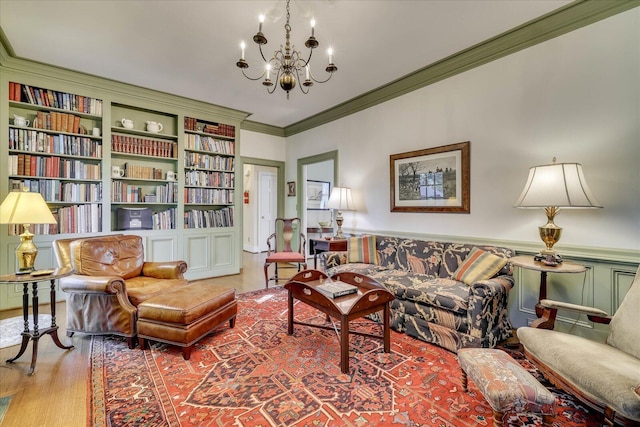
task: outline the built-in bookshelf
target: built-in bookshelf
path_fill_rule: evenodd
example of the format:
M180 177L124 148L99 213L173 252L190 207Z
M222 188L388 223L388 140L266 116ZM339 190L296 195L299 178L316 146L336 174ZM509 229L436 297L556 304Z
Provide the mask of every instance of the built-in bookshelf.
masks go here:
M184 229L199 228L233 227L234 223L235 171L235 127L231 125L211 122L190 117L184 117Z
M111 110L114 121L111 128L111 196L112 230L124 230L129 228L117 222L118 210L146 208L150 210L152 229L157 230L176 229L179 199L177 175L178 159L177 116L165 113L121 104L112 104Z
M13 82L9 82L9 111L7 173L9 181L9 191L28 189L42 194L58 223L51 225L31 225L31 232L35 234L82 233L102 232L103 191L102 186L103 149L102 144L102 115L103 101L96 98ZM11 225L8 230L10 235L21 234L21 227Z

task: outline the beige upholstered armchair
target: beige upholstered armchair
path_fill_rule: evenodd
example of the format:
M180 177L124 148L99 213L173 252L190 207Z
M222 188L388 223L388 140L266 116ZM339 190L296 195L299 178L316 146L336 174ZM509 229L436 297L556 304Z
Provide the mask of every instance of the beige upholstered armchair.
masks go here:
M635 426L640 425L640 266L629 291L613 317L598 309L548 300L540 301L544 309L543 317L546 324L552 327L558 309L577 311L585 314L594 322L609 323L609 332L605 343L594 342L584 338L551 330L526 327L518 329L517 333L527 358L536 364L545 377L558 386L573 394L590 407L604 413L604 423L609 426L616 424Z
M75 271L73 275L60 279L61 289L68 294L67 303L67 335L71 336L76 332L95 335L112 334L126 337L129 347L133 348L135 342L137 305L147 299L162 293L168 289L185 286L188 282L183 276L187 269L187 264L183 261L169 262L144 262L143 257L144 253L141 236L132 235L110 235L80 239L63 239L55 241L54 249L59 266L72 266Z

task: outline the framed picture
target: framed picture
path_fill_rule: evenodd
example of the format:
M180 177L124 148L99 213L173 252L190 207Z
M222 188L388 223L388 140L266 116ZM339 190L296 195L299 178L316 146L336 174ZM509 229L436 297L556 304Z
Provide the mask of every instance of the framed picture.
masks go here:
M470 141L455 144L397 154L390 156L390 199L392 212L437 212L470 213Z
M293 181L289 182L287 182L287 196L289 197L296 196L296 183Z
M307 196L307 209L313 210L322 209L328 209L327 205L330 193L330 182L311 180L307 180L306 194Z

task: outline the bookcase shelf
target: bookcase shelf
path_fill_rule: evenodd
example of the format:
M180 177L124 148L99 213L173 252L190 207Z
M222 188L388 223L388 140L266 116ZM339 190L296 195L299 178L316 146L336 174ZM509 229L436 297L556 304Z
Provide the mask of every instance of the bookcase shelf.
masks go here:
M0 193L2 201L8 192L25 186L42 194L58 223L54 225L31 225L34 241L41 250L36 264L45 269L56 265L52 243L59 238L77 238L114 233L134 233L143 236L148 261L185 260L190 267L186 275L190 280L238 273L240 263L240 234L235 209L237 205L235 165L239 141L236 131L246 113L167 94L104 80L94 76L69 79L65 70L44 75L40 71L23 73L0 66L0 82L3 86L0 130L4 137L0 147ZM118 224L118 218L126 209L143 211L152 216L152 229L129 229L126 224ZM0 225L4 248L10 254L19 243L20 226ZM16 270L11 256L0 258L0 269L3 274ZM0 298L0 309L9 307L23 295L13 295L8 299ZM119 188L131 189L136 199L130 200L117 194ZM154 133L147 130L149 122L161 123L163 129ZM124 128L122 119L132 120L133 129ZM188 162L192 159L204 159L202 165ZM25 173L26 158L30 166ZM33 99L27 99L27 89Z

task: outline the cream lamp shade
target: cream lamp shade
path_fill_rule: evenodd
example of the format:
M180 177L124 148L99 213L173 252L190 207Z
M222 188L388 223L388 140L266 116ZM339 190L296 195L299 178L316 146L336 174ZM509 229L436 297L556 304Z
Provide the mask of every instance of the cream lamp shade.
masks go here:
M10 192L0 206L0 224L20 224L24 226L24 232L20 235L21 239L21 243L16 250L16 254L19 266L18 274L23 274L34 270L34 265L37 254L37 246L32 242L33 236L29 230L30 224L54 224L58 223L40 193L24 191L20 192Z
M342 215L342 211L352 211L356 209L352 197L351 189L347 187L334 187L331 192L327 205L328 209L337 209L336 222L338 228L335 237L342 239L345 237L342 230L342 226L344 219Z
M534 166L530 168L528 178L523 190L514 207L521 208L543 208L549 221L543 226L539 227L539 234L546 246L535 258L551 265L563 261L552 247L560 238L562 229L554 224L554 218L561 208L598 208L602 207L593 195L586 182L581 163L556 163L555 157L552 164Z

